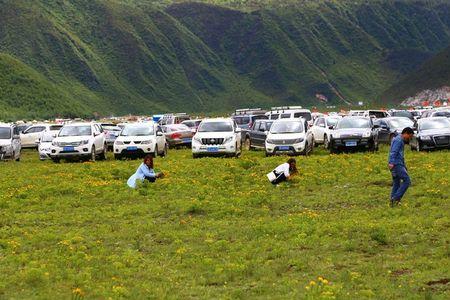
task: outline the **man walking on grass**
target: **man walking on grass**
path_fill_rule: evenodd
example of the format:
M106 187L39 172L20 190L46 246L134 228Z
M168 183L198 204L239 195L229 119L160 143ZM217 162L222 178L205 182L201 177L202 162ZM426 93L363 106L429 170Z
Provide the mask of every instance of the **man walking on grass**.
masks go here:
M404 145L409 143L414 134L413 128L407 127L403 129L402 134L397 136L392 140L389 157L389 168L391 172L393 180L393 184L392 189L390 203L392 208L395 204L399 204L403 196L407 190L411 183L407 170L404 159Z

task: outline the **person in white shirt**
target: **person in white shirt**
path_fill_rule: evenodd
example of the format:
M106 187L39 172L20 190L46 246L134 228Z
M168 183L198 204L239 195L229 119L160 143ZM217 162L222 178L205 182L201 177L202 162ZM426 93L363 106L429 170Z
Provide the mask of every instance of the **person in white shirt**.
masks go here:
M292 176L297 174L298 172L296 165L296 161L294 158L290 158L287 162L282 164L275 168L272 172L267 175L269 179L272 184L276 185L284 181L285 181L289 180Z

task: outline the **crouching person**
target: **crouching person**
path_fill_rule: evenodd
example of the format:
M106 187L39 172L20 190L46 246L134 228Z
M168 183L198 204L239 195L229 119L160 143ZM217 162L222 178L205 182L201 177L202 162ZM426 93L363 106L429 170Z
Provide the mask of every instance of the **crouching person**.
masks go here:
M267 175L268 178L271 183L275 185L288 180L293 176L297 174L298 172L296 165L296 161L294 158L290 158L286 163L280 165Z
M135 174L134 174L129 178L127 182L128 186L135 189L138 181L143 182L147 180L150 182L155 182L157 178L161 178L163 177L163 173L155 173L154 168L153 160L153 156L151 155L147 155L144 159L143 163L139 166Z

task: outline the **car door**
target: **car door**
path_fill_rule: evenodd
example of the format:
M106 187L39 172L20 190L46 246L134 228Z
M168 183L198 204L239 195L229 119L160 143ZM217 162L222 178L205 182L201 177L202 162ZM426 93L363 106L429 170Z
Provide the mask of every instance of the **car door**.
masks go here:
M378 129L378 140L381 142L388 142L389 140L390 131L389 124L384 120L378 120L380 121L376 123L378 123L380 127Z
M162 129L163 128L159 125L154 126L156 127L155 132L154 130L156 137L156 142L158 147L158 151L163 151L161 150L165 148L166 140Z
M258 135L257 137L258 132L257 130L259 127L261 122L257 120L253 123L253 124L252 128L251 128L249 133L251 145L254 146L259 146L258 141Z
M256 129L256 136L257 146L261 147L265 147L266 131L266 123L264 122L259 122L259 126Z
M13 150L16 155L15 159L16 157L17 159L20 155L21 147L21 142L18 128L15 126L14 126L10 129L12 129L12 137L11 135L12 141L12 146Z
M319 142L323 142L324 138L325 130L325 119L322 117L318 117L314 125L312 127L312 132L314 140Z
M102 143L102 139L100 130L97 124L95 124L91 126L92 130L92 134L94 139L94 144L97 152L100 152L100 149L101 151L103 147Z

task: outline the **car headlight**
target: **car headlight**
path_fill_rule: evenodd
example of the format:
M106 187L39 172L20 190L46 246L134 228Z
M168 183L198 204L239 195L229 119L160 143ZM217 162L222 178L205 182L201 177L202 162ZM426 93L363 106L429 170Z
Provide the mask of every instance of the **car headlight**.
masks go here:
M142 141L141 144L152 144L152 140L145 140L147 141Z
M295 140L294 140L293 144L301 143L305 140L303 138L299 138Z
M125 144L121 141L117 141L116 139L115 144L118 145L122 145Z
M193 141L194 141L198 143L202 144L202 142L200 138L195 136L193 137Z
M420 139L423 140L431 140L431 136L421 136Z
M369 138L371 136L371 132L369 131L365 132L364 132L362 137L365 138Z
M84 140L80 142L80 145L85 145L89 143L89 140Z
M58 147L59 145L60 144L56 141L52 141L52 146L54 146Z
M336 132L337 133L333 133L332 136L332 138L336 138L336 139L340 138L340 134Z
M233 141L233 136L232 136L225 138L225 139L223 143L225 144L229 143Z
M271 139L267 139L266 141L268 144L272 144L275 142Z

